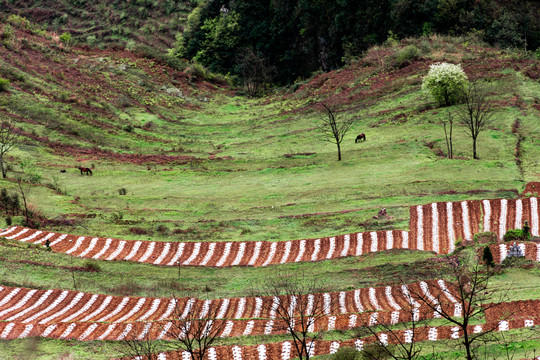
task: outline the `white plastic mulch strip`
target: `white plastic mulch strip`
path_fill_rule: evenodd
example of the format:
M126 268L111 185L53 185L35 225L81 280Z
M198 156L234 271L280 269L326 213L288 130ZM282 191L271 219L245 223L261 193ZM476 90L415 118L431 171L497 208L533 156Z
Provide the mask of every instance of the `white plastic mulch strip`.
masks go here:
M378 246L378 236L377 232L370 232L371 240L370 252L377 252Z
M86 302L84 306L75 313L64 319L60 321L63 322L68 322L72 320L86 312L94 303L98 298L100 296L94 293L88 302Z
M417 224L417 249L420 250L424 250L423 242L424 240L423 219L423 209L421 205L416 206L417 212L417 219L418 217Z
M490 201L488 200L484 200L482 201L483 205L484 214L483 221L483 231L486 232L492 231L490 230L491 210Z
M299 251L297 256L295 260L295 262L300 262L303 257L305 252L306 246L306 240L301 240L299 244Z
M335 237L330 237L329 240L329 249L327 254L326 259L330 259L333 257L335 249Z
M393 233L390 229L389 231L386 231L386 249L389 250L393 249L394 248L394 244Z
M437 203L432 203L432 249L435 253L439 254L439 219L438 212Z
M239 248L236 257L232 263L233 266L239 265L241 262L244 256L246 247L246 243L244 242L242 242L238 244Z
M179 243L178 246L177 252L169 262L170 263L166 264L170 266L179 265L179 258L182 256L184 248L186 244L184 243Z
M153 252L156 243L154 242L149 242L146 252L143 255L139 260L136 261L141 262L146 262L146 260L150 257Z
M74 246L65 252L66 254L70 254L76 251L82 244L85 238L84 236L80 236L82 237L78 237L76 241Z
M92 238L90 242L88 247L82 252L78 255L76 256L80 257L84 257L93 250L97 243L98 239L99 238Z
M350 246L350 235L344 235L344 237L343 248L341 253L341 257L346 257L348 254Z
M192 253L189 258L184 261L183 265L190 265L190 264L198 255L201 247L201 243L199 242L198 242L194 244L194 247Z
M227 242L225 245L225 247L223 253L221 257L216 264L217 267L222 267L226 261L230 253L231 248L233 244L232 242Z
M240 298L238 302L238 305L237 310L234 316L235 319L241 319L245 311L246 299L244 298Z
M503 237L506 232L507 209L507 201L506 199L502 199L500 205L501 203L501 210L499 222L499 236L501 240Z
M363 235L362 233L358 233L357 236L357 244L356 251L355 255L358 256L362 255L363 249Z
M83 292L79 292L72 300L68 305L64 307L59 311L42 320L38 323L43 324L50 322L51 320L61 316L70 310L78 304L85 294Z
M469 218L469 214L468 205L467 201L462 201L461 204L462 210L463 230L465 240L470 241L472 240L472 236L470 227Z
M311 256L311 261L315 261L318 260L318 254L320 250L320 244L321 240L320 239L316 239L314 242L314 248L313 252Z
M270 247L270 251L268 256L266 260L262 265L263 267L268 265L273 259L274 256L276 252L278 243L277 242L273 242Z
M94 311L90 314L88 315L84 318L79 321L83 322L91 320L94 320L94 317L98 316L100 314L106 309L113 298L112 296L107 296L103 301L99 307L99 308Z
M531 232L533 236L540 236L539 229L539 218L538 205L537 198L530 198L531 218Z
M292 243L291 241L287 241L285 244L285 248L281 259L280 262L280 264L285 264L290 254Z
M409 233L406 231L402 231L402 239L403 237L402 244L402 248L404 249L408 249L409 247Z
M213 242L211 243L210 243L206 254L202 261L199 265L202 266L206 266L210 259L213 257L215 249L217 245L217 243Z
M171 243L166 242L164 246L162 251L160 255L153 264L156 265L157 265L161 264L168 254L171 248Z
M10 321L11 321L20 317L32 311L36 308L42 305L53 292L53 290L49 290L43 294L42 295L33 305L21 311L7 319L5 320ZM27 300L25 296L16 306L16 308L20 308L28 302L28 298ZM31 293L32 291L28 292Z
M376 310L382 310L382 309L378 303L376 296L376 289L374 288L369 288L369 296L370 302Z
M522 201L523 200L520 199L516 200L516 210L515 223L514 228L517 229L521 229L522 225L522 221L523 209Z
M447 224L448 242L449 240L448 248L448 252L451 253L455 250L455 235L454 231L453 210L453 203L451 202L447 202L446 204L447 218Z
M259 256L261 247L262 246L262 242L258 241L260 242L256 242L255 245L254 251L252 257L249 262L248 265L253 266L257 260Z
M92 257L94 259L99 259L109 248L112 242L112 239L108 238L107 238L104 246L99 252Z

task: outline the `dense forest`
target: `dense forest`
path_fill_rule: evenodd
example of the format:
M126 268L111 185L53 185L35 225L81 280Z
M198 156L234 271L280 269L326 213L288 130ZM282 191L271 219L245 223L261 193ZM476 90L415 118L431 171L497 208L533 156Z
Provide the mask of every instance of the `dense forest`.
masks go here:
M536 1L498 0L340 0L334 1L312 0L209 0L198 5L189 17L187 25L171 52L174 56L198 62L216 72L246 76L246 65L252 65L256 59L266 69L273 69L269 75L278 83L288 83L319 69L326 71L340 67L347 58L359 55L369 47L383 42L390 37L396 39L423 35L438 34L459 35L472 34L490 44L533 51L540 46L540 3Z
M371 46L381 44L387 40L435 34L460 36L469 35L496 46L534 51L540 47L540 2L528 0L232 0L97 0L0 0L0 8L3 14L17 14L60 34L69 32L77 44L103 48L116 47L141 52L153 58L159 58L176 67L185 65L183 60L202 65L212 72L237 76L245 82L252 78L254 86L261 82L287 84L308 76L316 70L327 71L341 67L348 59L358 56Z

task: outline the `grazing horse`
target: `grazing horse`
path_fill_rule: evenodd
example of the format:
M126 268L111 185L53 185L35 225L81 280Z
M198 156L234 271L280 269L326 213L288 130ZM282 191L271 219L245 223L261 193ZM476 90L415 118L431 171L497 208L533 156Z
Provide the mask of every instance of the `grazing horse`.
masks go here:
M92 172L90 168L82 167L78 167L79 171L80 169L81 175L85 174L91 176L92 174Z
M363 141L366 141L366 137L364 133L363 133L359 135L358 135L355 140L355 144L356 143Z

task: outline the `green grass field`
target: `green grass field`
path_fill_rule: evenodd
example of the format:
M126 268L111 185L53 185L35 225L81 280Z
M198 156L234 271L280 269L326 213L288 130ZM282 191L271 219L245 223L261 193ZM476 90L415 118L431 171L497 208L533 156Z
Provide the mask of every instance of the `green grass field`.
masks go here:
M539 82L524 75L519 60L513 62L510 54L489 48L484 55L458 44L458 54L441 50L424 53L412 73L357 64L330 74L322 87L316 77L299 85L300 90L280 89L259 100L238 96L223 85L189 80L167 68L131 54L52 48L49 52L37 46L42 41L26 34L31 51L0 52L1 74L13 80L9 92L0 92L1 118L17 119L17 125L25 134L16 148L7 155L8 179L0 179L0 187L17 194L16 177L35 180L27 185L29 202L42 219L56 220L45 229L81 235L164 241L251 241L314 238L368 230L408 229L410 205L470 199L517 198L529 181L540 181ZM66 289L128 296L159 296L239 297L258 291L252 287L279 272L301 273L318 278L327 292L394 284L401 275L411 282L440 276L431 253L395 250L356 258L255 268L169 268L125 262L91 262L100 272L80 271L89 261L9 241L0 240L0 285ZM478 139L480 160L472 160L471 141L460 124L454 128L454 159L447 159L442 121L457 107L435 108L420 90L421 79L431 62L447 59L457 61L466 57L465 67L482 64L479 74L492 84L491 97L498 105L493 121ZM0 359L108 359L119 354L113 343L31 339L0 342ZM507 268L492 281L495 291L509 290L509 300L540 299L539 265ZM338 162L335 144L324 142L314 127L323 115L315 101L331 103L339 115L357 119L343 142L343 161ZM517 359L540 346L540 341L525 329L507 333ZM425 354L434 351L449 359L460 354L456 343L442 344L425 344ZM284 336L260 337L220 339L222 344L253 344L286 340ZM506 359L503 349L491 344L486 349L489 358ZM323 339L353 338L353 333L330 332ZM94 176L82 176L75 167L81 165L92 167ZM377 220L372 217L385 206L391 220ZM24 55L39 62L43 68L21 62ZM516 142L521 134L520 165L516 162ZM367 141L355 145L354 140L357 134L366 133ZM181 98L162 89L181 88ZM24 219L20 213L11 220L18 225ZM512 131L516 118L521 123L518 131ZM444 47L448 40L437 38ZM2 216L0 226L8 220Z

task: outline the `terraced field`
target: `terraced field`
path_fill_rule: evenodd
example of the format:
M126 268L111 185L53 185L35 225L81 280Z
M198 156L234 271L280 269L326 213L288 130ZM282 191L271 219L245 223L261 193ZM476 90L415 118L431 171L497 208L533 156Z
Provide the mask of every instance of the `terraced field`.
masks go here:
M319 317L310 326L309 332L345 331L367 323L374 326L380 322L395 324L409 322L411 314L403 310L420 300L409 294L423 293L434 301L445 299L439 306L452 309L455 317L462 316L462 307L443 279L424 281L407 285L363 288L357 290L302 295L305 299L289 297L250 297L207 300L192 298L147 298L121 297L64 290L43 290L0 286L0 338L9 340L33 337L72 339L79 341L120 341L130 338L145 340L175 340L171 327L191 312L200 310L199 319L205 319L210 308L219 309L215 319L209 320L207 326L222 329L220 337L287 335L274 310L281 304L286 304L293 316L300 316L295 304L305 301L311 309L315 303L324 303L325 316ZM525 221L530 222L532 236L538 236L538 198L510 200L505 199L436 203L411 207L411 231L385 231L349 234L320 239L273 242L236 243L212 242L177 243L132 241L95 238L56 233L15 226L0 233L6 239L43 245L46 241L53 250L67 255L112 261L123 260L149 263L154 265L218 267L233 266L266 266L291 262L316 261L396 249L413 249L448 254L454 252L456 239L470 241L481 225L483 230L497 229L499 238L509 229L519 229ZM514 303L502 303L486 312L485 327L496 324L499 331L534 327L540 320L539 300ZM289 341L248 346L216 346L209 349L208 359L292 359L296 357L294 348ZM310 348L311 356L333 354L341 347L352 346L362 351L363 345L378 340L372 336L360 339L341 341L315 341ZM426 334L415 336L414 341L457 339L461 336L457 326L430 327ZM540 243L519 243L526 258L540 262ZM507 256L508 244L491 245L496 260L502 262ZM187 359L190 355L186 352L159 353L159 359ZM437 313L424 310L418 312L418 320L441 317ZM401 342L411 342L413 330L400 330ZM482 332L482 325L470 325L474 332ZM388 342L388 335L379 334L378 338ZM511 309L512 319L503 318Z
M439 318L433 310L419 309L418 319L427 321L417 335L411 328L414 317L407 309L423 295L459 318L463 313L454 284L444 268L451 260L470 265L485 245L474 242L475 234L490 231L499 241L509 229L521 229L527 221L533 238L540 236L537 184L540 173L540 149L538 60L458 38L433 37L404 40L396 46L375 47L342 69L314 76L258 99L244 97L240 89L206 75L171 68L159 60L128 51L66 46L55 35L24 24L12 24L11 46L0 45L0 76L9 80L7 91L0 91L0 117L14 122L21 140L6 157L7 179L0 179L4 202L19 196L19 210L2 203L0 242L0 359L68 359L101 360L124 357L118 346L126 339L151 339L160 359L188 359L186 352L170 352L171 330L184 314L201 318L213 307L218 315L204 326L222 329L207 355L207 359L294 359L298 353L273 309L284 304L300 318L300 304L327 304L325 312L312 325L311 332L320 336L312 343L311 355L327 360L342 347L364 348L376 339L361 332L362 326L386 321L396 328L397 339L377 328L378 336L389 343L417 341L429 359L431 349L444 358L462 357L461 330ZM495 327L515 352L515 358L531 358L539 347L540 243L516 241L526 259L506 262L511 243L494 242L489 245L497 266L491 289L497 295L507 292L509 297L497 307L489 308L469 325L472 333ZM491 125L480 135L477 160L471 159L470 141L456 122L453 159L447 159L442 121L458 107L437 108L421 91L421 79L434 61L460 62L471 80L479 78L494 86L489 94L497 112ZM356 120L343 142L343 161L336 161L335 145L322 142L315 127L322 115L318 101L333 107L338 115ZM257 291L265 280L301 273L322 283L318 290L293 296L269 296ZM402 67L389 67L385 60L411 44L421 49L420 56ZM500 344L490 344L484 350L493 358L501 358ZM93 176L81 176L77 166L92 167ZM368 141L354 144L354 137L365 132ZM374 216L384 207L388 216ZM23 194L29 211L24 213ZM147 23L156 26L153 16Z

